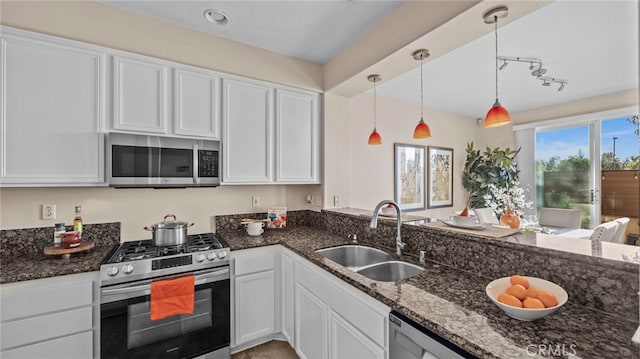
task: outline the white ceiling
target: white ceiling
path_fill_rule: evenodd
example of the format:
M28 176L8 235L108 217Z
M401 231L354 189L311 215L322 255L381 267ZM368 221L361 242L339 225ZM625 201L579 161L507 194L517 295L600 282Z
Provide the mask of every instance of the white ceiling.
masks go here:
M541 86L542 82L531 75L530 64L513 62L499 72L499 100L511 113L637 88L639 83L638 3L634 1L557 1L498 29L498 50L500 56L540 58L548 71L544 76L568 80L568 85L559 93L557 84L547 87ZM475 118L483 118L495 100L495 38L493 31L449 53L424 63L424 105ZM383 80L377 87L378 94L414 103L420 103L419 67L387 82Z
M564 0L555 2L498 29L500 56L541 58L547 71L546 76L569 80L563 92L557 92L558 85L543 87L540 81L530 75L529 63L512 63L499 73L499 100L511 113L631 89L638 88L638 2L631 0L602 1L584 0ZM274 1L270 0L246 1L135 1L99 0L102 2L273 51L319 63L325 63L373 25L398 6L402 1L314 0ZM424 61L424 105L475 118L484 116L495 100L495 40L493 31L449 53ZM377 86L378 94L414 103L420 104L419 65L412 70L393 79L384 79ZM230 15L230 23L223 27L206 22L203 16L205 9L221 9Z
M169 21L212 34L276 52L318 63L325 63L345 47L400 4L399 0L369 1L337 0L290 0L286 1L266 0L209 1L195 0L135 0L131 1L113 0L98 0L103 3ZM230 18L229 24L223 26L207 22L203 16L206 9L215 9L224 11Z

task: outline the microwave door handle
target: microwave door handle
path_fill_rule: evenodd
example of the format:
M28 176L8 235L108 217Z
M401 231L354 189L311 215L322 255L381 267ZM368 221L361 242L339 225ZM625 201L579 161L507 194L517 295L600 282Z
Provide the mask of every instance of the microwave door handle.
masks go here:
M199 158L198 153L199 147L197 143L193 145L193 167L192 171L193 177L193 183L198 185L199 181L198 175L199 165L198 160Z

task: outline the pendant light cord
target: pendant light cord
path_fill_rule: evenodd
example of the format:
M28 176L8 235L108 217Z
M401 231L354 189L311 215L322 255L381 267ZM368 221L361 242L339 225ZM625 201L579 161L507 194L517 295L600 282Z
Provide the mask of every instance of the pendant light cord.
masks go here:
M421 103L421 121L423 118L423 75L423 55L421 55L420 58L421 62L420 66L421 70L420 75L420 87L421 99L420 97Z
M495 76L496 96L496 101L498 101L498 38L497 29L498 17L494 15L494 20L495 28L494 26L495 40Z
M374 86L374 130L375 132L377 128L377 124L376 117L377 119L376 112L376 84L377 80L375 79L373 80Z

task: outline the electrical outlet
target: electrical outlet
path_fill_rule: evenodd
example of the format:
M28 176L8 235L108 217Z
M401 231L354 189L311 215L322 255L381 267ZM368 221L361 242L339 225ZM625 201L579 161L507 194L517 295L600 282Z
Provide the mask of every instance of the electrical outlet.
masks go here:
M259 207L260 203L260 198L256 196L252 196L252 207Z
M334 207L339 207L340 203L339 196L335 195L334 198Z
M42 204L41 207L41 216L43 220L46 219L55 219L56 217L56 205L54 204Z
M318 207L322 207L322 197L320 196L314 195L313 198L313 203Z

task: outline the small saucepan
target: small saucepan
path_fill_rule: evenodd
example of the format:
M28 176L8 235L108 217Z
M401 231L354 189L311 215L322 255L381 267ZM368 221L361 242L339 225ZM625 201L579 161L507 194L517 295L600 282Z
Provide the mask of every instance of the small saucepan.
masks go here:
M172 214L169 214L165 216L163 221L155 224L150 227L144 227L144 229L152 232L152 240L155 246L168 246L179 245L185 243L187 238L187 228L192 226L195 224L190 222L177 221L176 216ZM166 220L172 216L172 221Z

